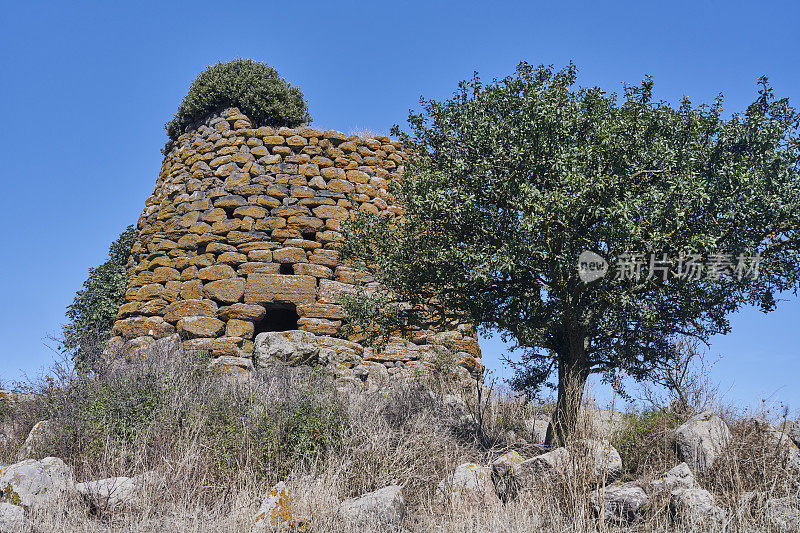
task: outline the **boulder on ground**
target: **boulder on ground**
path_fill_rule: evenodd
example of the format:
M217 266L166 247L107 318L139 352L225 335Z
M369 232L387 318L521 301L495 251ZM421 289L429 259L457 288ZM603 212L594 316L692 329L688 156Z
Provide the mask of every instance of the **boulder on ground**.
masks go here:
M29 433L17 454L17 459L20 461L27 459L34 458L37 448L41 447L52 435L56 427L54 422L50 420L44 420L35 424Z
M789 434L775 428L768 423L756 422L757 426L762 432L764 443L767 449L778 455L785 464L788 471L795 473L800 473L800 450L794 443Z
M603 440L611 440L614 434L623 431L627 425L623 413L609 409L599 409L597 410L590 410L582 414L588 419L586 425L590 435Z
M304 531L309 525L311 521L307 518L296 515L293 509L293 496L287 488L285 482L280 482L272 487L265 497L256 515L254 525L252 529L253 533L260 532L275 532Z
M632 523L644 517L650 507L650 501L644 490L639 486L633 483L615 484L599 488L590 494L590 501L597 516L606 521L617 523Z
M517 496L520 481L523 459L517 451L511 451L496 459L492 464L492 472L491 476L495 487L495 492L504 503L511 500Z
M578 459L576 463L579 468L584 467L589 478L590 482L598 483L612 481L618 478L622 472L622 463L621 458L618 452L609 442L590 439L581 439L575 443L575 449Z
M525 461L522 466L524 470L534 475L537 474L548 476L566 474L571 465L571 455L569 450L565 447L560 447ZM525 475L526 479L532 477Z
M765 516L767 522L773 531L790 532L795 532L800 531L800 497L790 497L776 498L767 500L765 504Z
M697 483L687 463L683 462L678 465L651 482L652 490L659 491L671 492L677 489L684 489L697 488Z
M0 532L5 533L21 533L24 529L24 508L10 503L0 503Z
M30 459L7 467L0 467L0 502L6 502L29 509L49 505L76 493L75 483L72 470L59 458L48 457L39 461Z
M399 526L405 514L405 504L401 486L392 485L364 495L359 498L347 500L341 503L339 510L340 514L352 527L367 528L384 531L388 528Z
M467 463L458 466L452 476L449 476L440 482L437 489L437 495L444 503L455 506L468 505L493 505L499 503L492 479L492 469L472 463Z
M291 330L287 331L266 332L258 334L255 341L255 355L260 365L267 365L276 360L293 365L308 364L314 363L319 354L320 348L315 335L309 332L298 330Z
M118 477L80 483L76 484L76 490L89 505L93 512L100 515L119 512L129 509L140 507L142 502L142 492L148 475L144 474L136 477Z
M538 415L525 421L526 432L531 443L540 445L544 445L546 438L547 431L550 421L550 417L545 415Z
M676 520L692 523L724 520L726 516L725 510L718 506L712 494L706 490L701 488L677 489L671 492L670 509L673 516Z
M800 419L793 422L789 422L787 425L786 432L792 440L794 444L800 448Z
M706 411L691 418L676 429L675 434L677 448L682 458L694 472L702 472L711 467L714 462L731 440L731 434L729 428L719 416L710 411Z

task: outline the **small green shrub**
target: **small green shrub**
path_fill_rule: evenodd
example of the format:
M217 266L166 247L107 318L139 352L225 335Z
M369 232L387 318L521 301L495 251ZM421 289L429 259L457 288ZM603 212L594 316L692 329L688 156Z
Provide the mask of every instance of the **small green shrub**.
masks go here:
M165 125L169 138L164 150L165 155L171 148L174 142L194 123L212 113L228 107L237 107L253 121L253 126L295 127L311 121L303 94L298 88L293 87L282 78L275 69L264 63L244 58L237 58L227 62L220 62L205 69L193 82L173 118Z
M122 450L131 447L156 420L166 395L163 377L154 372L132 372L124 376L108 379L79 379L65 390L53 389L43 400L51 405L41 417L60 421L55 432L42 443L40 451L61 457L67 460L79 458L89 464L100 460L107 449Z
M621 456L624 470L624 474L627 479L634 479L641 476L660 473L674 466L675 455L674 438L673 430L680 425L681 420L673 414L662 411L644 411L626 415L624 429L613 434L612 443Z

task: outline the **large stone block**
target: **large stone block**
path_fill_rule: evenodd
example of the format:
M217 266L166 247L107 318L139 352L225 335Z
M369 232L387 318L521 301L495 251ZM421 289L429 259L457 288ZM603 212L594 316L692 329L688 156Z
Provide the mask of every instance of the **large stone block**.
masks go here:
M211 300L182 300L169 305L165 310L164 318L167 322L174 323L184 317L191 316L200 316L211 317L215 316L217 309L217 304Z
M270 274L256 274L248 275L245 289L244 300L247 304L293 303L297 305L313 303L317 295L316 278L309 276Z
M163 317L134 317L121 320L116 322L113 329L112 334L121 336L126 339L130 339L143 336L162 337L172 334L175 330L173 326L167 323Z
M203 293L205 297L224 304L229 304L239 302L243 295L245 288L245 280L237 278L214 281L207 283L203 286Z
M225 323L218 319L211 317L192 316L182 318L178 321L177 326L178 331L184 338L207 337L215 337L222 333L225 327Z
M319 302L327 304L340 304L340 296L343 294L357 294L358 290L355 286L331 280L321 279L320 281L319 294Z

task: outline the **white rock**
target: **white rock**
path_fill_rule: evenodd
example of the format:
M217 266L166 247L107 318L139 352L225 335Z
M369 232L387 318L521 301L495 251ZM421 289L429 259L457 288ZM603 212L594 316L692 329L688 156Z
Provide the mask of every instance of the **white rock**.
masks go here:
M59 458L48 457L40 461L28 460L6 467L0 467L0 489L2 493L0 500L30 509L45 506L76 493L75 483L72 470Z
M0 503L0 532L5 533L21 533L24 529L24 509L19 506L7 503Z
M405 504L401 486L393 485L364 495L359 498L347 500L341 503L339 511L343 518L353 526L364 528L380 528L382 532L386 527L399 526L405 514Z
M622 472L622 463L621 458L617 450L608 442L590 439L583 439L576 442L576 451L581 459L576 461L578 467L586 467L591 481L596 482L605 482L612 481L620 476Z
M265 531L276 532L302 531L310 524L310 520L295 514L292 508L293 496L287 488L285 482L278 482L266 495L257 513L252 531L257 532Z
M634 522L644 517L650 507L649 498L642 488L632 483L615 484L600 488L590 494L590 501L594 510L597 515L607 521L619 523L629 523Z
M566 474L571 467L571 455L569 450L565 447L560 447L525 461L523 467L528 469L532 472L547 475Z
M117 477L81 483L76 484L76 489L96 512L102 513L116 512L126 509L138 507L140 503L140 494L141 484L138 479L127 477Z
M55 429L55 422L48 420L43 420L33 426L17 455L17 459L20 461L34 457L37 448L44 444L51 435Z
M650 483L652 487L655 491L663 491L670 492L677 489L682 489L697 488L697 483L690 469L684 461Z
M493 505L500 502L493 486L491 468L482 466L472 463L467 463L458 466L452 475L440 482L437 488L437 496L445 502L455 506L466 505Z
M796 497L786 497L767 500L765 504L765 515L767 521L774 531L789 532L795 532L800 531L800 498Z
M518 452L512 451L501 456L492 463L492 472L491 476L494 483L496 493L502 501L506 502L516 497L521 480L521 475L522 465L524 461Z
M766 423L756 422L758 426L763 432L764 443L768 450L779 455L785 463L788 470L796 473L800 473L800 450L794 443L789 434L783 432Z
M717 415L710 411L706 411L693 417L676 429L675 434L676 442L680 455L693 471L702 472L711 467L714 462L731 440L731 433L724 421Z
M261 366L268 365L274 359L294 365L312 363L316 361L319 354L320 347L315 335L309 332L298 330L275 332L264 332L256 336L255 345L255 354Z
M530 441L534 444L542 445L545 443L547 431L550 421L550 417L543 415L538 415L538 416L528 419L525 422L526 431L529 436Z
M591 435L603 440L609 440L617 433L623 430L626 426L625 418L623 413L608 409L601 409L594 411L589 411L583 415L588 417L588 425Z
M716 503L713 495L705 489L697 488L689 489L677 489L671 492L670 508L675 518L682 521L695 522L700 522L724 520L726 516L725 510L719 507Z

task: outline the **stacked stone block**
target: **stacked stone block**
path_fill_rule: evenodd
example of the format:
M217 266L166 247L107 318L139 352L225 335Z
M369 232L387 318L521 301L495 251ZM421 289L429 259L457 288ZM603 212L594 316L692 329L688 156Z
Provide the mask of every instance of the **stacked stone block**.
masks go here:
M411 342L396 337L382 353L335 337L344 319L339 295L354 292L358 284L371 282L368 275L342 264L336 246L342 240L341 223L358 209L393 217L403 214L388 191L389 182L401 178L405 158L400 143L382 135L367 139L314 128L253 128L250 119L233 107L211 116L180 137L165 158L155 187L138 222L139 236L132 250L130 283L113 329L109 353L130 353L177 333L184 348L208 350L214 357L249 358L253 352L255 335L261 331L294 329L310 332L329 344L346 348L337 362L340 374L350 372L362 362L380 363L390 375L428 365L440 345L454 351L462 368L473 371L479 368L480 351L473 329L467 325L454 326L452 331L437 334L422 330L415 333Z

